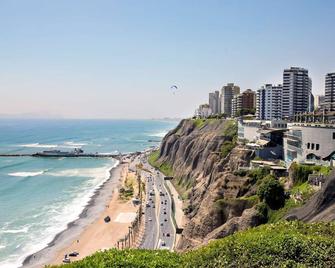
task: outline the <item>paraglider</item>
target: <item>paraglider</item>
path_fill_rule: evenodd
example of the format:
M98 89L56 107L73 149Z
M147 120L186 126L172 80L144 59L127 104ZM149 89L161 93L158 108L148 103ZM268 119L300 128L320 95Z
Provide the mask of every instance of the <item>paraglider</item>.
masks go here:
M173 89L173 94L175 94L175 93L178 88L176 85L172 85L170 88L172 91Z

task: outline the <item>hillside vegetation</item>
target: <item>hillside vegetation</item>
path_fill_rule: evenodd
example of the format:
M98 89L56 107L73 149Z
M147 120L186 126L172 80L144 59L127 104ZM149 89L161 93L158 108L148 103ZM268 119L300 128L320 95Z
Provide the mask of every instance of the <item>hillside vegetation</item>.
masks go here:
M138 250L134 249L122 250L113 249L103 252L99 252L80 261L61 266L65 268L108 267L178 267L182 268L187 267L285 267L332 267L335 262L335 242L333 238L335 234L335 223L321 223L305 224L297 221L291 222L282 221L275 224L268 224L244 231L236 233L228 237L211 242L206 246L201 247L195 250L184 253L176 253L159 250Z

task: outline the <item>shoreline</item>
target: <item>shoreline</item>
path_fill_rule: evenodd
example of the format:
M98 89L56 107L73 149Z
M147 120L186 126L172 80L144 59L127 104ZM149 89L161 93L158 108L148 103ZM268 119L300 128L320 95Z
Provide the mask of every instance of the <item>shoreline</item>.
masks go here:
M91 224L98 219L105 209L110 200L113 198L115 189L117 189L120 183L121 175L122 171L126 164L117 160L118 161L109 171L109 176L94 192L89 201L82 210L77 219L68 223L66 229L56 234L54 238L44 248L25 257L20 267L42 267L52 261L59 250L60 250L68 245L87 228ZM131 154L127 155L131 157Z

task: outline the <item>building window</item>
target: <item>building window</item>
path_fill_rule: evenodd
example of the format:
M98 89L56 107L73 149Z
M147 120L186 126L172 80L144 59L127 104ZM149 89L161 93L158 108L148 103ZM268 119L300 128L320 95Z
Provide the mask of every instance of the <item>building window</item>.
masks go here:
M312 143L311 146L311 150L314 150L314 143Z
M307 149L310 149L310 143L307 143Z
M319 150L320 146L319 144L316 144L316 150Z

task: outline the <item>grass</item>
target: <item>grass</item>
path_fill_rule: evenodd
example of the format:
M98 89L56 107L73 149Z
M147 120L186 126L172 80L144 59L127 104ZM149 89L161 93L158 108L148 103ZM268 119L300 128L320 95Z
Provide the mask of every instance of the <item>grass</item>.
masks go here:
M305 201L311 197L314 192L313 188L306 182L299 185L293 187L290 192L291 194L292 195L298 192L300 192L304 201L304 202L295 203L295 201L291 198L286 200L285 203L284 207L278 210L273 210L269 209L268 214L269 217L268 220L269 223L273 223L277 222L283 218L291 209L296 208L302 206L305 202Z
M188 191L191 187L192 185L192 181L190 180L184 180L181 178L174 178L171 182L178 193L182 200L187 200L188 198Z
M158 150L153 152L149 155L148 160L149 164L154 167L158 169L166 176L173 176L173 170L172 165L166 162L160 163L158 161L160 153L160 151Z
M193 122L196 128L200 128L199 129L208 124L210 124L218 120L217 118L196 118L198 119L193 119Z
M202 119L198 118L200 119L194 119L193 122L196 128L202 128L206 123L206 119Z
M231 141L225 141L222 145L220 149L220 154L222 158L225 158L231 151L236 145L236 143Z
M235 120L226 120L224 124L223 133L223 134L227 139L232 140L237 136L237 124Z
M237 124L235 120L226 120L224 125L223 132L223 133L225 140L221 146L220 150L220 154L222 158L225 158L237 144Z
M250 202L254 205L258 203L259 202L259 198L258 195L251 195L253 196L245 197L240 197L237 199L241 200L245 200Z
M173 177L173 172L172 165L166 162L161 164L158 161L160 153L160 151L158 150L151 153L148 158L148 161L150 165L160 170L164 175ZM187 200L188 198L188 191L192 185L192 181L190 180L184 180L181 178L174 178L171 182L175 188L182 200Z
M138 191L138 187L136 178L134 174L128 174L123 183L123 188L122 186L119 190L119 197L120 199L125 201L129 200L134 196L134 192L136 192Z
M291 222L282 221L275 224L267 224L241 232L238 232L225 238L213 241L207 245L185 253L179 253L162 250L145 250L133 249L119 250L113 249L106 251L96 253L79 261L69 264L60 266L65 268L108 267L114 268L121 267L135 268L136 267L142 268L151 267L155 268L162 267L172 268L177 267L184 268L206 267L210 268L231 267L333 267L335 262L335 241L333 238L335 235L335 223L321 223L305 224L297 221Z

